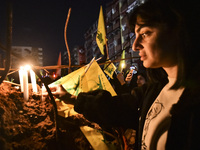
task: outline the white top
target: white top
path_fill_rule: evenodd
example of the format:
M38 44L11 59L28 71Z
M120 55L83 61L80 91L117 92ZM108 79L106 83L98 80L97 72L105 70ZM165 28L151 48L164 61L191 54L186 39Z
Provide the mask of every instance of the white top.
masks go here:
M170 87L174 84L176 79L174 78L167 78L169 79L169 83L165 85L165 86L160 93L150 108L146 116L146 118L143 130L142 141L141 149L144 150L165 150L165 146L167 138L168 130L171 121L170 110L173 104L177 103L180 97L184 90L184 88L180 88L176 90L171 90Z

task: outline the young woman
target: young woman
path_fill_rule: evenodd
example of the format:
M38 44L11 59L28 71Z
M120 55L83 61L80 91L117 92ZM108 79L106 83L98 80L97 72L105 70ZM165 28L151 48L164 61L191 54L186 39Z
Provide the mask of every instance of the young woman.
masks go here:
M130 18L130 24L133 28L136 36L132 47L134 51L139 51L140 58L147 70L151 82L146 86L140 87L134 90L134 95L129 94L112 97L109 92L102 90L98 90L86 93L80 93L75 101L75 110L83 115L91 121L96 122L102 126L132 128L137 131L137 149L148 150L189 150L200 149L200 144L197 144L200 140L200 97L199 92L200 88L199 53L200 48L198 35L200 35L199 24L199 2L196 0L190 2L178 0L148 0L143 4L136 8Z
M144 85L144 84L148 82L147 81L146 74L145 73L138 73L137 75L137 79L136 83L137 81L137 86L140 87Z

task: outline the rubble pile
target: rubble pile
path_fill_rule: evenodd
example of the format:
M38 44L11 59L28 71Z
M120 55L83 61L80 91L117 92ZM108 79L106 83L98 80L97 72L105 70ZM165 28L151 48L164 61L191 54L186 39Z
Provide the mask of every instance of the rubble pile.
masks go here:
M23 93L18 89L16 89L13 85L9 83L3 82L0 86L0 149L3 150L51 150L60 149L65 150L72 149L76 150L81 149L92 149L92 147L84 136L79 127L82 125L91 125L91 123L85 119L82 115L78 114L77 115L66 118L59 116L56 121L54 115L55 111L50 99L46 98L45 100L41 100L41 96L39 95L30 94L29 100L25 101L23 97ZM56 126L56 122L57 124L57 129Z

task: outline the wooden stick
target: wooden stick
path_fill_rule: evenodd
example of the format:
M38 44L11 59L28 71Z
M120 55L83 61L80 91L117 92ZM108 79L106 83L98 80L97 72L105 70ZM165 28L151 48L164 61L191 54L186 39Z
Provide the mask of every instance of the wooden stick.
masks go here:
M85 68L85 73L86 73L91 65L95 59L95 56L88 65L86 69Z
M69 62L68 73L72 72L71 71L71 56L68 44L67 39L67 34L66 36L67 28L68 24L70 15L71 13L71 8L69 8L68 15L66 20L64 32L65 44L67 49Z
M35 66L34 65L35 69L41 70L39 69L49 69L50 71L50 69L65 68L69 68L69 66L67 65L63 65L59 66L55 65L56 66ZM139 57L128 57L130 58L121 59L113 60L110 62L101 63L98 65L102 65L113 62L118 62L122 60L126 60L136 58L141 58ZM83 65L72 65L71 67L75 68L79 68L85 66ZM15 68L10 68L10 70L18 70ZM4 70L4 68L0 68L0 70Z
M106 43L106 47L107 59L109 59L109 57L108 46L106 37L105 35Z
M12 37L12 26L13 16L12 7L12 3L10 2L8 2L7 7L8 14L7 21L7 26L6 41L6 59L5 68L1 76L0 80L0 84L1 84L7 75L8 71L9 73L10 65L10 59L11 59L10 57L11 53Z

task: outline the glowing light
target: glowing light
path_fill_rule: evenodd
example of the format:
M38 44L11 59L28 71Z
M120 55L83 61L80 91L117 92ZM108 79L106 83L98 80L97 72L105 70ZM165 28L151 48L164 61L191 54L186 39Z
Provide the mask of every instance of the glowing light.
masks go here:
M29 65L25 65L24 68L25 70L29 71L31 68L31 66Z
M43 83L42 85L42 89L41 87L42 92L40 93L42 93L41 98L42 100L46 100L45 99L44 93L46 92L46 89Z
M122 62L121 67L124 68L125 66L124 62L123 64Z
M28 82L28 73L27 68L25 69L26 68L21 66L19 70L19 75L21 88L21 92L23 92L24 99L27 100L29 99Z
M121 73L125 67L125 63L122 63L121 66Z
M56 78L56 74L53 74L53 78Z
M30 70L30 73L32 85L33 92L37 93L37 88L36 81L36 77L34 72L31 68Z
M32 86L33 92L37 93L36 77L35 74L31 68L31 66L29 65L24 65L26 66L21 66L19 70L19 75L21 90L22 93L23 91L24 99L27 100L29 99L29 93L28 78L28 70L30 73Z

